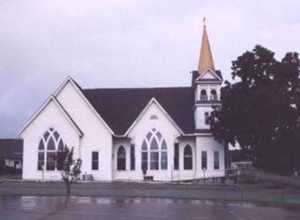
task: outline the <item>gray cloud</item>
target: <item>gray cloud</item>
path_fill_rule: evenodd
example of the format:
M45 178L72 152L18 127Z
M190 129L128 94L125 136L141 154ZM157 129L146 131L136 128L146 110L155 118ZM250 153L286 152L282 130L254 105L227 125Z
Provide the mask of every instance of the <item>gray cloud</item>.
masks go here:
M181 86L189 85L190 81L189 71L194 70L197 66L202 28L202 17L206 16L208 20L208 29L216 64L222 71L226 79L230 79L230 69L231 61L246 50L250 50L258 43L271 48L280 58L288 51L300 51L300 18L299 14L300 2L296 0L284 1L258 0L248 1L234 0L230 1L204 0L174 1L168 0L164 1L154 0L150 1L130 0L85 1L71 0L30 0L0 1L0 137L14 137L22 125L67 75L71 75L84 87L104 87Z

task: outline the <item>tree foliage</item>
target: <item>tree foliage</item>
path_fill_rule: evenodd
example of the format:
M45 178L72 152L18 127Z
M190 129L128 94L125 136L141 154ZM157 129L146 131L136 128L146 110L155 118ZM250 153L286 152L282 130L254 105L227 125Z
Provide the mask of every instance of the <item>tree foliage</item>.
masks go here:
M234 145L238 143L242 149L249 153L256 166L272 171L279 172L290 172L294 169L300 169L300 160L296 157L300 155L300 125L299 121L300 111L300 88L299 83L300 61L297 53L287 53L281 61L276 60L273 52L261 46L256 46L253 51L247 51L232 62L232 75L233 79L238 78L239 82L232 84L227 81L221 92L222 109L217 109L212 113L211 128L216 139L225 143Z
M69 149L66 145L63 150L64 151L58 152L57 159L58 166L61 166L62 168L62 178L66 186L67 194L68 195L70 195L71 191L71 186L73 182L77 181L80 175L81 171L81 166L82 162L81 159L74 160L73 157L73 148Z

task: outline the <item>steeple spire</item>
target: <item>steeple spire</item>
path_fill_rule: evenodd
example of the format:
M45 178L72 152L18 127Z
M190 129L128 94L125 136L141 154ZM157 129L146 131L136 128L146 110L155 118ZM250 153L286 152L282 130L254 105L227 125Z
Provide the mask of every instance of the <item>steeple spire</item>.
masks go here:
M203 26L202 43L201 48L199 61L198 68L198 73L201 74L208 69L215 70L213 57L212 54L209 41L208 36L206 29L206 19L204 16L203 21Z

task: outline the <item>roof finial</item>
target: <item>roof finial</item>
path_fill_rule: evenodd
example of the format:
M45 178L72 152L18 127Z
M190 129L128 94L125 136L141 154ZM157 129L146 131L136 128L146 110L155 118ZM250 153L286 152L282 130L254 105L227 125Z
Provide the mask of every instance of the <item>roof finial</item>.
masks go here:
M203 20L203 26L206 27L206 17L204 15Z

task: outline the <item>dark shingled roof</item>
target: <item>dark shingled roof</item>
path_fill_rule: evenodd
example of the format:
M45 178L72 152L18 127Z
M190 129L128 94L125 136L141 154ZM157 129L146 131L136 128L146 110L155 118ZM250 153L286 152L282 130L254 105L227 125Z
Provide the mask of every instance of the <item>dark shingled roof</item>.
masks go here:
M23 140L19 139L0 139L0 158L16 159L20 159L22 158L23 148Z
M176 87L174 88L151 88L107 89L82 89L83 93L89 101L114 132L119 135L124 134L153 97L157 100L182 130L186 133L194 132L194 116L193 112L194 98L194 91L192 87Z

